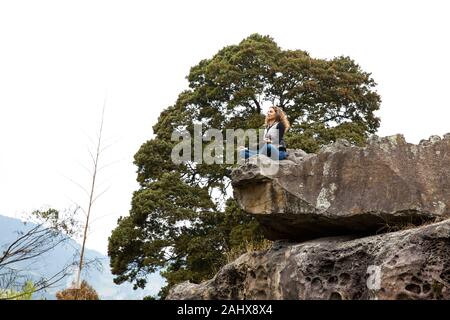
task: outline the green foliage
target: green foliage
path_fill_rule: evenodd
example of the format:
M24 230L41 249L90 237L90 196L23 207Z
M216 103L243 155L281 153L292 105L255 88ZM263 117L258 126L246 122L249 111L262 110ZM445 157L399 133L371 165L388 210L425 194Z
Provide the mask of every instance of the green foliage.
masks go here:
M36 290L36 288L32 281L26 281L20 291L12 290L12 289L0 291L0 300L31 300L33 294Z
M227 199L225 192L229 184L229 165L223 164L208 165L197 163L193 160L180 164L174 164L171 160L171 151L176 142L170 141L173 131L188 130L192 136L195 123L203 123L203 131L213 127L219 130L261 128L264 123L263 107L269 103L281 106L286 112L292 126L286 136L288 148L300 148L308 152L314 152L322 146L339 138L344 138L355 144L362 145L368 134L376 132L380 120L373 114L379 108L380 98L374 89L376 85L370 74L365 72L350 58L341 56L330 60L312 58L305 50L282 50L271 37L253 34L236 45L226 46L209 59L204 59L191 68L188 76L189 88L181 93L175 103L164 110L153 128L155 138L144 143L136 154L137 177L140 187L133 195L130 215L120 219L117 227L111 234L108 251L116 283L130 281L137 287L145 287L147 274L160 270L169 283L160 293L160 297L164 297L170 287L179 282L187 280L199 282L213 276L216 271L227 262L227 253L245 252L250 244L263 243L260 227L254 220L239 209L233 198ZM218 195L223 201L216 200Z
M50 233L50 231L57 235L63 234L68 236L72 236L76 234L78 230L76 219L74 217L78 209L72 212L61 212L57 210L52 208L48 208L47 210L36 210L30 213L30 221L40 225L44 228L45 227Z

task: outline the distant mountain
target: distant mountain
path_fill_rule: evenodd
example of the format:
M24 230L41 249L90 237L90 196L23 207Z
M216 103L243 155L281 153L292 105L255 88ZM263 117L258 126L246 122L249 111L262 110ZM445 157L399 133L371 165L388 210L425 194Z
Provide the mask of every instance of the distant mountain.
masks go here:
M99 264L100 268L90 268L82 273L82 278L86 280L98 293L101 299L125 299L130 300L137 299L141 299L145 296L156 294L164 284L164 279L158 274L153 274L148 277L148 281L146 289L133 290L132 285L128 283L117 285L113 283L113 276L110 271L109 262L110 258L96 251L87 249L85 253L86 260L96 259L101 262ZM80 248L79 244L72 239L66 243L57 247L37 260L30 265L28 261L27 269L30 269L30 276L47 277L61 270ZM25 225L20 220L0 215L0 251L17 238L17 232L31 228L32 224ZM50 289L40 294L36 294L35 298L55 299L56 292L67 287L71 282L73 278L66 278L55 288Z

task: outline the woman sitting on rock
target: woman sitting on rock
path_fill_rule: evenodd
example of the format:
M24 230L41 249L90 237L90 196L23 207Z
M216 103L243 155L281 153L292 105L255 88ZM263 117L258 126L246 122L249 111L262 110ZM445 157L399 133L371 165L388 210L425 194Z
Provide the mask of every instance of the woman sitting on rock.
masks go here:
M264 144L257 150L250 150L245 148L240 151L240 157L247 159L252 156L259 154L263 154L274 159L284 160L287 155L286 146L284 140L284 135L290 127L289 122L285 113L280 107L273 106L268 109L265 121Z

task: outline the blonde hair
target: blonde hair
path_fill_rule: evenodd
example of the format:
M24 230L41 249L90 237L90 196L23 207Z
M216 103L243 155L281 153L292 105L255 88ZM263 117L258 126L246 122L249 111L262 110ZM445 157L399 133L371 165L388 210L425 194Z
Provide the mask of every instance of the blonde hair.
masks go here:
M275 121L283 123L283 124L285 128L285 132L287 132L290 127L290 124L285 113L282 108L275 106L271 106L269 109L271 108L275 110ZM265 121L265 125L268 126L268 122L269 122L268 118L266 115Z

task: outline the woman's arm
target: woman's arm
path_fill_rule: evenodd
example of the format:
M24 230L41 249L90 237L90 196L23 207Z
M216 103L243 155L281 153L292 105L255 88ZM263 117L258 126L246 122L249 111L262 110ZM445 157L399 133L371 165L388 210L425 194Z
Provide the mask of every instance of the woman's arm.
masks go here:
M284 135L285 131L285 127L283 123L281 122L279 122L277 126L277 127L279 131L279 137L280 141L283 140Z

